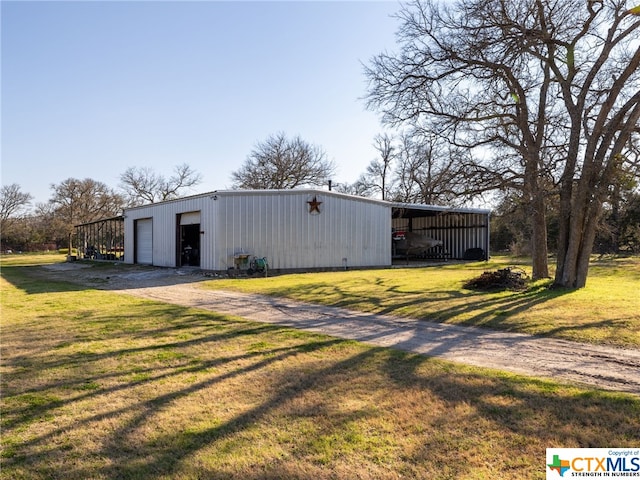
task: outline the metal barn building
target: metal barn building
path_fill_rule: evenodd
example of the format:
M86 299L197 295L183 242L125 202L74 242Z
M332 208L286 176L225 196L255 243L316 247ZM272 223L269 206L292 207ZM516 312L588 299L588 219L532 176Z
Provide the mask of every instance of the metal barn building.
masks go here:
M488 259L489 233L489 210L451 209L421 205L400 204L338 193L333 191L292 189L288 190L236 190L212 192L160 203L126 209L124 213L125 262L170 267L196 266L209 271L223 271L246 268L252 258L267 258L269 270L293 270L380 267L392 266L394 254L392 232L406 230L420 233L442 241L440 251L443 257L461 260L470 249L480 249Z

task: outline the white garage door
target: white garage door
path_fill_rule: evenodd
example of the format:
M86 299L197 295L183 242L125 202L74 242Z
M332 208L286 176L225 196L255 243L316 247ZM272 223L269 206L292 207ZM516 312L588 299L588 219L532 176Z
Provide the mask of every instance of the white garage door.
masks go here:
M153 244L153 237L152 233L153 229L153 223L151 218L147 219L141 219L136 221L136 263L143 264L152 264L153 260L152 250Z
M180 216L180 225L185 225L200 224L200 213L198 210L197 212L193 212L183 213Z

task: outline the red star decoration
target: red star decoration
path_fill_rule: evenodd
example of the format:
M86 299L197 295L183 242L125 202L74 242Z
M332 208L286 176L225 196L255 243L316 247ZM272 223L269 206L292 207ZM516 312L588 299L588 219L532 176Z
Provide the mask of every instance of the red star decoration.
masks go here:
M316 196L314 196L312 200L307 202L309 205L309 213L311 213L315 212L320 213L320 205L324 202L318 201Z

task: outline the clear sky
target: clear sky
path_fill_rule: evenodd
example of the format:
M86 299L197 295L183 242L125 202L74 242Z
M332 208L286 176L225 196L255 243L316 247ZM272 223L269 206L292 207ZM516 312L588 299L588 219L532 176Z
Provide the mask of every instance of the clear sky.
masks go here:
M394 49L397 20L391 17L401 7L397 1L252 2L86 1L1 1L2 185L17 183L38 202L47 202L51 195L50 186L68 178L91 178L117 188L120 174L131 166L149 167L168 177L176 165L186 163L203 175L203 181L190 194L231 187L230 174L243 163L255 144L280 131L322 147L339 168L333 182L353 182L376 155L372 145L374 135L383 131L378 114L365 110L366 81L362 68L375 54Z

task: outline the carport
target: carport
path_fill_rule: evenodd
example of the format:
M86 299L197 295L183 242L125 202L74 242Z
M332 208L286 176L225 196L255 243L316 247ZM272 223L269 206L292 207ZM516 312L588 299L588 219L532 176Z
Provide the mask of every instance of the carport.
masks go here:
M421 251L418 255L413 255L409 260L433 259L440 260L488 260L489 256L490 224L490 210L482 209L457 208L401 203L392 203L392 257L406 259L405 255L398 254L393 247L397 238L401 238L404 232L412 232L442 242L440 246L435 247Z
M123 260L124 256L124 216L117 216L75 226L76 243L78 250L78 258L92 259L97 260Z

